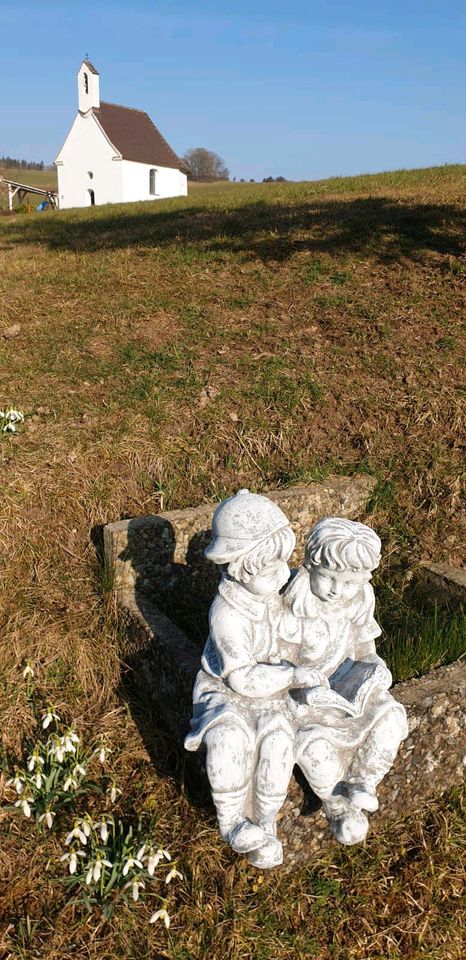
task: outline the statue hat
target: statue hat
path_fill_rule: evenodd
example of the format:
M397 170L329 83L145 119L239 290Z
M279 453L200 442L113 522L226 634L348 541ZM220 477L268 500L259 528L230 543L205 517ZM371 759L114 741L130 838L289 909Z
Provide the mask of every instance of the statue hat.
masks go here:
M265 496L252 493L247 489L241 489L238 493L219 504L214 513L212 524L212 539L204 552L206 558L218 564L224 564L241 557L267 537L290 524L288 519L281 509Z

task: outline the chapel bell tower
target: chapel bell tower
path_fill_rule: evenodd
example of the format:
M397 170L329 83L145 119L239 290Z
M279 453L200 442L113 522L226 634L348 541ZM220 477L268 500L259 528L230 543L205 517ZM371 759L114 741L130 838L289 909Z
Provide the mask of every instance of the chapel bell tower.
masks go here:
M89 109L94 108L98 109L100 105L99 76L98 72L89 60L84 60L77 74L78 88L78 109L80 113L86 113Z

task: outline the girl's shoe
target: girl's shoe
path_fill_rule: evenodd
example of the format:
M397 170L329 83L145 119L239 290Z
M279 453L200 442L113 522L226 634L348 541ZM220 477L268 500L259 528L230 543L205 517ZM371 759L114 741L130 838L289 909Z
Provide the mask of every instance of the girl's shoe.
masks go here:
M249 853L248 859L251 864L261 869L269 869L281 865L283 861L283 848L281 842L274 837L269 836L261 847Z
M266 834L262 828L248 820L244 820L237 825L231 832L228 842L234 851L241 854L248 853L254 851L262 846L266 839Z

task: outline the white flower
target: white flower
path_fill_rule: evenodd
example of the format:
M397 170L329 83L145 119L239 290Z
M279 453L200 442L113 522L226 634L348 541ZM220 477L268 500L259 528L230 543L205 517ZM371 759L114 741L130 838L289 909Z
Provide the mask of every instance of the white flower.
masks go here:
M86 775L87 771L85 767L78 763L74 766L73 771L73 775L75 778L78 774L84 777Z
M111 826L111 821L102 820L95 823L94 826L94 830L100 833L100 836L103 842L106 843L109 835L108 827Z
M5 411L0 411L0 417L4 422L2 428L1 428L3 432L16 432L15 424L19 423L24 421L24 415L19 411L11 408Z
M74 777L70 775L71 776L68 776L64 783L63 788L64 792L68 792L69 789L77 789L78 785L78 784Z
M1 412L0 413L4 418L12 422L24 422L24 417L23 413L13 408L9 408L5 413Z
M73 730L69 730L60 738L60 742L66 752L76 753L76 749L75 744L80 744L80 738Z
M145 888L145 883L141 880L137 880L133 878L132 880L125 884L124 889L132 887L131 891L132 899L136 902L139 898L139 890Z
M22 675L25 680L28 677L34 677L34 671L32 667L29 663L27 663Z
M50 724L53 720L59 721L60 719L59 715L53 711L53 707L49 706L46 713L42 719L42 728L47 729Z
M31 816L31 812L30 797L22 797L15 802L15 807L21 807L24 815L29 818Z
M143 863L136 857L129 857L125 863L122 872L123 876L127 875L130 869L134 868L136 866L141 869L143 868Z
M73 875L76 871L78 862L78 857L85 857L86 855L85 851L79 850L71 851L71 853L66 853L60 857L60 862L64 862L69 859L69 873Z
M111 752L110 748L102 744L94 750L94 754L98 756L99 762L103 765L106 761Z
M118 795L121 795L122 791L118 788L117 788L115 783L113 782L112 781L111 787L109 791L109 796L112 803L115 803L116 800Z
M87 836L84 830L80 826L78 821L72 830L68 834L65 839L65 844L68 845L75 839L79 839L82 844L85 845L87 844Z
M34 779L35 784L38 790L39 789L40 789L42 785L43 779L41 772L37 772Z
M57 815L49 810L48 810L41 814L39 818L39 822L45 821L49 830L53 827L53 818Z
M31 772L34 770L37 765L43 766L45 762L44 758L40 754L38 748L35 749L28 759L27 766L28 771Z
M170 883L173 878L177 877L183 880L183 874L180 872L173 866L167 875L165 879L166 884Z
M168 929L170 925L170 917L166 909L159 909L149 918L149 923L155 923L158 919L162 919L167 929Z
M163 858L171 860L169 852L160 848L155 852L151 847L148 856L148 860L147 869L150 876L154 876L155 869Z
M24 787L24 782L20 774L18 774L13 778L7 780L6 785L9 786L14 786L17 794L20 795L22 794Z
M136 855L136 859L139 861L142 861L144 857L146 848L146 844L143 844L139 849Z
M95 882L99 881L101 876L103 867L106 866L110 868L112 867L112 863L105 859L98 857L97 858L93 866L92 875Z

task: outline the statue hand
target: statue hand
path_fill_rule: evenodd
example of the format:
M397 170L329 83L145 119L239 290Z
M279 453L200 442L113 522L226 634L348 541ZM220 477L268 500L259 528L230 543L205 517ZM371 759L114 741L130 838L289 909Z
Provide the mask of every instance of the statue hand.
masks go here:
M322 686L328 688L330 687L329 680L323 672L317 669L307 666L299 666L294 668L293 683L299 686L313 688L311 687Z

